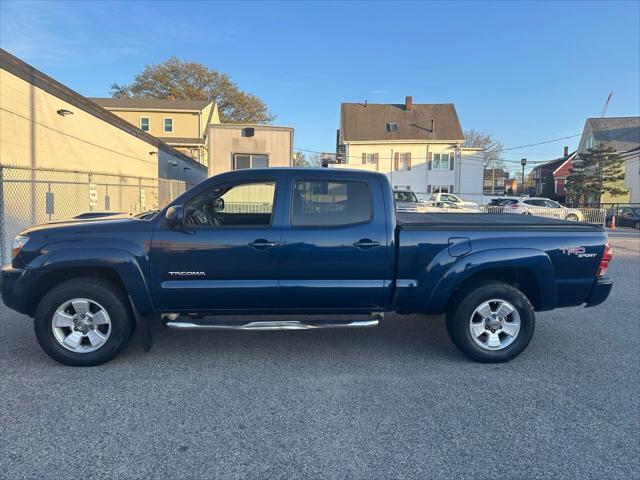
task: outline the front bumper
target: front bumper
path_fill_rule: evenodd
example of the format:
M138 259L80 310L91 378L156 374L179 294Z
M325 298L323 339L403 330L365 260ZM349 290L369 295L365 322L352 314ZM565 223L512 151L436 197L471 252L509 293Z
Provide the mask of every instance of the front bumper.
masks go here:
M608 297L611 291L613 284L613 280L609 277L602 277L597 279L587 300L586 307L592 307L600 304L604 302Z
M31 315L33 314L33 305L30 305L29 296L27 293L30 290L23 285L27 282L27 277L29 277L29 270L14 268L7 264L0 271L0 284L2 300L6 306L20 313Z

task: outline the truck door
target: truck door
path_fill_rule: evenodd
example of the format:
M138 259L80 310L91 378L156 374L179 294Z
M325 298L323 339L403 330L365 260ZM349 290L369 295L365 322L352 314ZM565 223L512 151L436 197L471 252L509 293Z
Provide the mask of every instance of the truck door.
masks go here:
M160 225L154 234L150 252L151 267L150 278L155 303L162 311L189 310L250 310L268 308L276 303L277 283L277 256L281 233L281 202L276 194L276 177L262 180L246 180L212 186L186 202L183 208L185 220L183 226L176 228Z
M394 260L390 252L391 238L387 238L386 216L395 212L385 212L381 186L376 180L347 177L341 178L339 174L315 176L301 172L293 176L290 185L291 201L285 210L282 242L279 252L279 281L282 298L290 300L292 305L306 309L351 309L370 310L381 306L384 288L391 276L389 264Z

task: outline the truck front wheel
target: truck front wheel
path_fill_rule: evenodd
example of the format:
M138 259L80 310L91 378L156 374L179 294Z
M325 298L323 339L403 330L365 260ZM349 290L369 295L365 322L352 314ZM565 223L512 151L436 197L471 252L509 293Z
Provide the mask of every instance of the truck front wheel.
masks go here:
M46 294L40 302L35 315L34 326L37 339L44 351L55 360L70 366L90 366L102 364L114 358L128 343L132 334L134 324L130 307L125 297L115 285L103 279L87 277L67 281L55 287Z
M466 355L479 362L496 363L509 361L519 355L529 344L535 328L535 315L533 307L526 296L519 290L505 283L492 282L484 284L476 284L462 290L453 301L446 318L448 333L453 343Z

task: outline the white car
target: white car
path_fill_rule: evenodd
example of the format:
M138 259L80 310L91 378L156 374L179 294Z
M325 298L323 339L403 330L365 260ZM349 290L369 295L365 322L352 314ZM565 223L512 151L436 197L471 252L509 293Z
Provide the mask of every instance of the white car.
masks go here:
M504 213L516 213L533 215L572 221L584 221L583 213L577 209L568 208L555 201L546 198L536 197L518 199L515 203L504 205Z
M424 203L427 212L436 213L480 213L480 210L460 206L452 202L448 202L444 201L436 202L429 201Z
M431 195L430 202L449 202L454 204L460 207L474 209L480 209L480 205L476 203L462 200L461 198L453 194L447 193L435 193Z

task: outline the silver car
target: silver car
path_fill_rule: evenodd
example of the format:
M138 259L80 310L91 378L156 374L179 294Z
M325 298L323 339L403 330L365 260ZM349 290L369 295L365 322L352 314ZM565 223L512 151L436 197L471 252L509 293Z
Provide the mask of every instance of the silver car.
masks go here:
M545 198L539 197L520 198L518 201L504 206L504 213L515 213L526 214L573 221L584 221L583 213L577 209L568 208L555 201Z
M405 212L422 213L426 211L425 206L418 199L414 192L407 190L394 190L394 199L397 212Z

